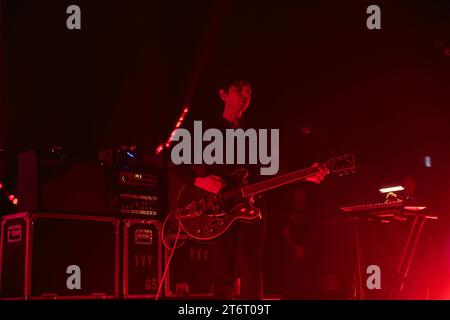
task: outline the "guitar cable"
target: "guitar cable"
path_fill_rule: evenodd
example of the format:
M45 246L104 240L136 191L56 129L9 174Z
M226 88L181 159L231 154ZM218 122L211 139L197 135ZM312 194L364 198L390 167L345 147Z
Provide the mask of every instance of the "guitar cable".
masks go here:
M174 213L170 213L166 218L164 222L162 227L162 231L161 235L162 241L166 249L171 251L171 253L168 260L167 261L163 275L159 286L158 291L155 297L155 300L159 300L164 282L173 256L175 251L176 248L177 250L177 245L181 232L181 224L182 223L178 222L178 229L176 237L172 248L169 247L166 241L164 234L165 229L167 222L169 219Z

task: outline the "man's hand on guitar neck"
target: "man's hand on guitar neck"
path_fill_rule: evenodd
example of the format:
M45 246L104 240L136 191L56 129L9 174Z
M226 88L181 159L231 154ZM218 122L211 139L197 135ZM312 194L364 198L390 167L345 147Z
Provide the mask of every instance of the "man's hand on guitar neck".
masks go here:
M318 167L318 172L312 176L305 179L307 181L319 184L323 181L325 177L329 172L329 170L323 165L319 165L319 163L314 163L312 167Z
M215 194L219 193L221 189L225 186L225 182L219 177L214 175L208 175L210 176L202 177L197 177L194 182L195 186L204 190Z

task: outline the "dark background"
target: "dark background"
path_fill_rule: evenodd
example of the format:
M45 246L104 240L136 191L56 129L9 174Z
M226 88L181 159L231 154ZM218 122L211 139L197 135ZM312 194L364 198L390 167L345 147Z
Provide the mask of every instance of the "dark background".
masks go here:
M450 206L447 201L450 179L448 138L450 134L450 57L444 49L450 47L450 1L376 1L381 9L382 30L366 29L366 9L373 1L320 1L307 5L297 1L263 3L259 1L45 1L3 0L1 6L1 71L0 150L1 157L0 176L8 188L14 191L17 153L29 149L62 146L76 157L95 159L100 149L127 144L134 144L151 151L168 136L184 103L190 103L192 115L206 115L218 106L211 93L213 80L226 68L245 69L253 78L254 97L248 113L271 128L280 128L286 147L280 155L282 164L286 168L313 158L300 149L303 125L311 127L324 150L352 151L357 155L358 175L338 182L332 179L322 187L333 205L376 201L378 187L399 182L405 174L414 176L424 197L442 218L436 228L436 242L442 254L439 263L446 271ZM72 4L80 5L82 30L66 29L66 8ZM425 155L431 156L432 168L425 168L423 162ZM276 253L276 241L267 246ZM277 282L269 277L269 287ZM267 268L275 273L277 269L272 265Z

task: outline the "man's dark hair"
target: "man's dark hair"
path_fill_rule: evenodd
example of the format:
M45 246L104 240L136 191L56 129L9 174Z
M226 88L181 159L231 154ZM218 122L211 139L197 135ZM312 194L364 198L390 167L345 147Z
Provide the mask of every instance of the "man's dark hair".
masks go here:
M238 83L245 84L251 84L252 82L248 74L242 71L228 71L218 75L218 78L216 82L216 90L218 91L221 89L228 91L231 86Z

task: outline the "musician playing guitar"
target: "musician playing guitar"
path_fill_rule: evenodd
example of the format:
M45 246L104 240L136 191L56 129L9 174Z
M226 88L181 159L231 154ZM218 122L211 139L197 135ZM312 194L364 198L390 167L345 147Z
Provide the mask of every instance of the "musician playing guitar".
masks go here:
M263 199L261 198L252 204L261 210L261 219L254 223L238 223L233 226L211 244L210 250L213 267L214 299L262 299L263 293L262 255L265 235L266 213ZM251 102L252 88L249 80L240 74L231 74L223 78L218 90L218 95L223 106L216 118L209 126L223 130L230 128L249 128L243 120L251 120L243 117ZM175 172L183 182L213 194L217 194L230 183L227 178L243 165L220 165L215 164L207 166L205 174L199 175L189 167L176 165ZM320 183L328 171L317 164L318 169L314 174L304 179L316 183ZM248 183L260 180L260 173L256 165L248 165L244 167L249 171L249 179ZM240 295L234 297L236 278L240 277Z

